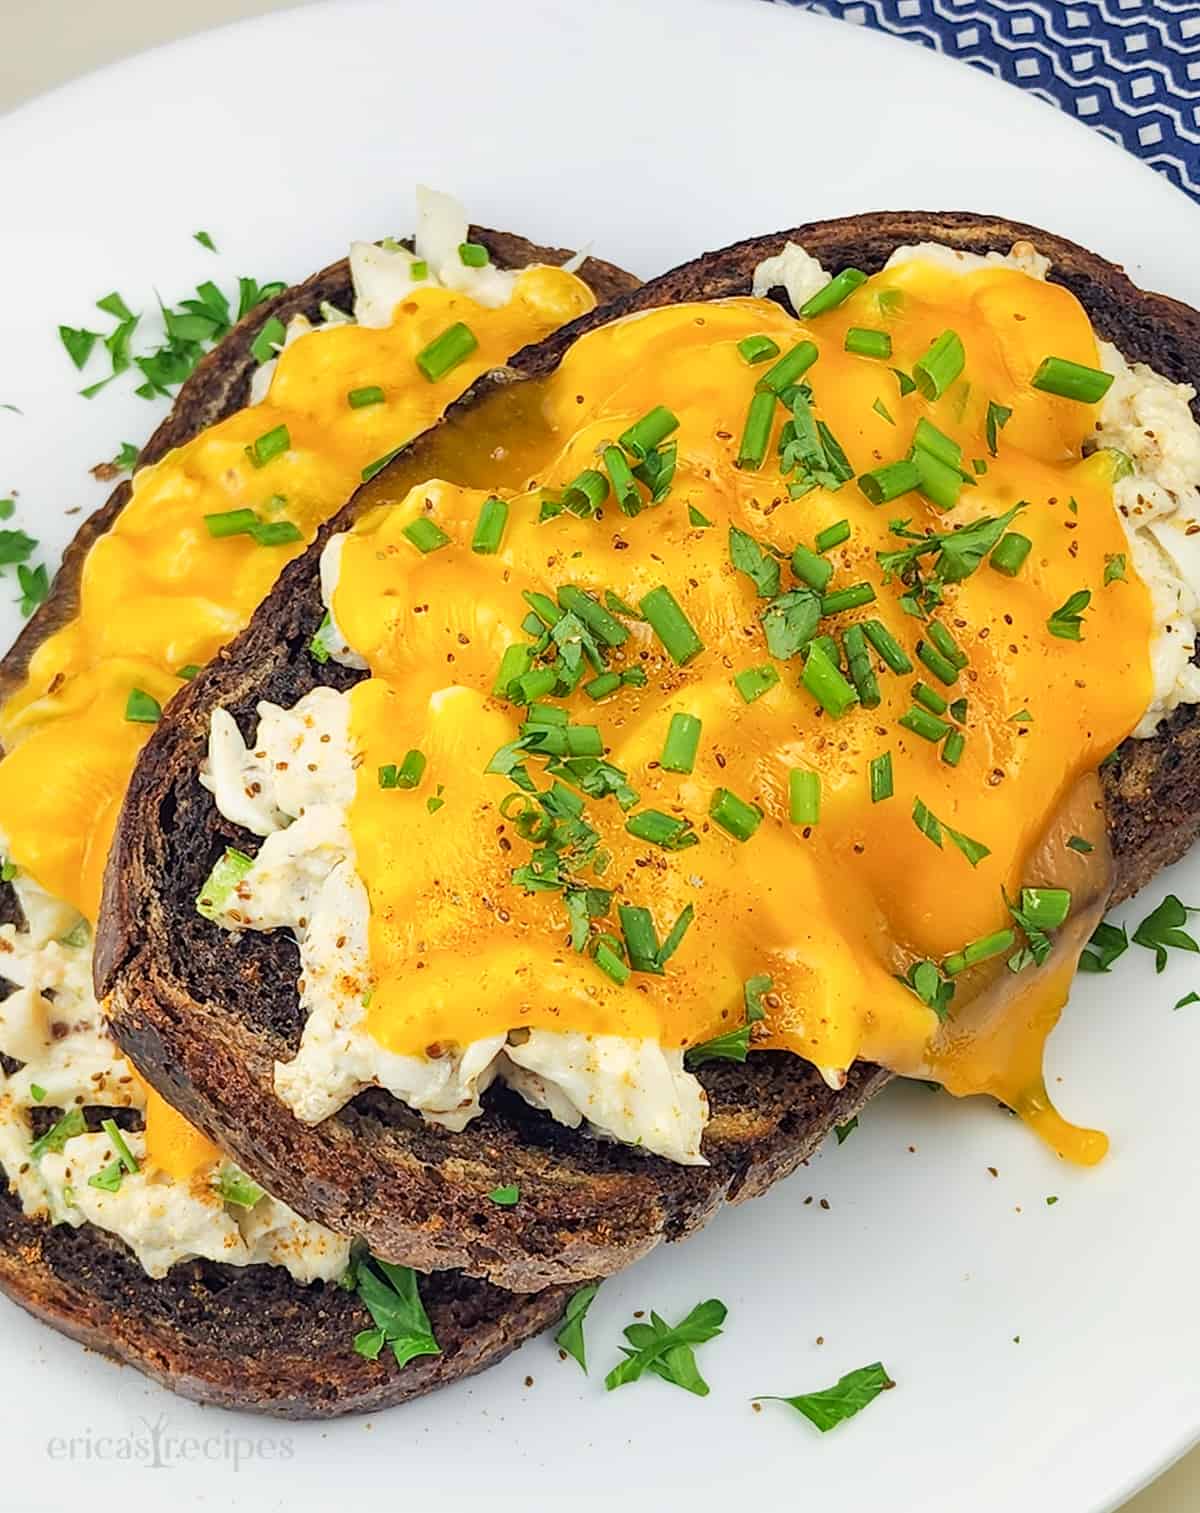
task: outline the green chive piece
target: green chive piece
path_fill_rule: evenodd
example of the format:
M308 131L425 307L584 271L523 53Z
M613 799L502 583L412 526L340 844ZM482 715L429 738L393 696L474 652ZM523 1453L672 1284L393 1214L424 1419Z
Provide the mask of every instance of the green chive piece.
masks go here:
M814 640L810 645L805 661L801 683L834 718L840 718L859 698L857 691L843 676L834 659L819 640Z
M954 330L947 330L934 340L925 354L913 366L912 378L923 397L930 401L940 398L961 373L965 364L965 353L962 341Z
M704 644L683 610L665 585L659 585L640 599L638 607L676 665L685 665L704 650Z
M975 965L1010 951L1016 942L1015 932L1011 928L1001 930L968 944L962 951L954 953L943 961L943 970L947 976L955 976Z
M404 444L401 444L365 466L362 470L361 476L362 482L368 482L385 469L390 463L403 449Z
M759 334L744 338L737 343L738 352L748 364L754 365L777 356L780 350L778 344L768 336Z
M867 281L867 274L858 269L850 267L845 269L805 302L797 313L802 318L812 317L826 313L842 304L850 295Z
M156 699L141 689L135 688L129 692L124 714L125 720L132 723L157 724L162 717L162 707Z
M953 719L961 724L965 722L967 716L968 706L968 700L964 697L960 697L950 704L949 711Z
M825 553L848 540L851 535L851 527L848 519L843 519L817 533L815 540L815 546L818 553Z
M878 683L867 646L867 640L862 626L858 624L847 627L843 635L843 644L848 672L858 694L860 702L864 708L872 709L879 706L881 699Z
M670 435L678 428L679 420L666 406L660 405L649 411L619 437L619 444L630 454L642 462Z
M523 597L546 627L553 628L561 617L561 612L558 606L547 596L534 591L523 591Z
M914 449L922 449L930 453L948 466L956 470L961 467L962 451L961 446L922 416L918 421L914 431L913 444Z
M483 501L471 545L472 552L481 555L494 555L499 551L509 514L509 504L505 501L494 496Z
M781 357L758 381L756 388L778 395L784 390L795 384L803 374L818 358L818 349L813 342L805 340L800 342Z
M236 535L249 533L252 528L259 523L259 518L255 511L248 509L236 509L230 511L208 514L203 517L210 536L219 539Z
M874 586L868 582L862 582L822 596L820 607L822 616L830 616L874 602L877 596Z
M772 664L768 663L742 670L734 676L733 682L746 705L752 703L778 685L780 680L778 671Z
M492 689L492 696L499 698L506 698L510 685L525 675L533 666L533 652L530 646L519 643L515 643L508 646L503 653L495 684Z
M718 787L713 794L708 811L711 819L735 839L741 842L749 841L762 821L763 813L757 806L746 802L726 788Z
M693 715L675 712L672 716L660 759L660 766L665 770L689 775L693 772L702 728L702 721Z
M601 940L596 949L593 958L597 966L601 968L607 976L619 985L624 985L631 974L631 969L606 940Z
M405 526L402 533L422 554L428 554L447 546L451 539L437 524L431 517L422 514Z
M755 393L751 399L735 465L740 469L756 469L762 466L768 448L777 400L776 394L768 389Z
M196 911L203 917L211 921L217 921L237 887L253 865L252 857L232 847L227 847L221 858L216 862L206 880L196 901Z
M438 382L474 352L478 346L477 338L465 323L457 321L430 342L416 357L416 365L424 377L431 382Z
M490 258L486 247L478 243L464 242L458 245L458 251L461 263L465 266L477 268L486 266Z
M938 743L952 733L952 726L920 706L914 705L897 721L899 725L931 743Z
M574 585L564 584L558 590L558 603L562 610L574 614L584 625L609 646L616 647L625 643L629 636L629 630L599 603Z
M427 260L418 260L413 261L410 265L409 274L413 281L419 281L426 280L429 275L428 264Z
M699 843L699 836L695 833L690 820L677 818L656 810L640 810L626 820L626 831L637 838L671 851L680 850Z
M883 623L877 619L864 621L862 627L867 639L880 657L895 674L907 674L913 670L913 664L902 646Z
M1036 929L1047 930L1056 929L1066 921L1071 909L1072 895L1069 889L1032 887L1022 889L1020 914Z
M946 511L954 508L957 504L964 485L961 473L956 465L949 465L938 455L920 446L916 446L911 456L920 476L919 492L939 509Z
M618 906L618 915L629 962L633 970L661 975L660 948L650 909L622 904Z
M895 426L896 422L881 399L876 397L872 405L873 411L881 416L890 425Z
M1081 403L1094 404L1104 398L1113 382L1113 374L1049 355L1040 364L1032 380L1032 386L1036 389Z
M968 657L960 649L948 629L939 621L931 620L926 627L929 638L945 658L960 670L968 665Z
M600 700L617 691L623 684L622 674L615 672L606 672L583 685L583 691L587 697L595 701Z
M200 674L201 668L199 664L187 664L177 669L176 676L183 681L190 681Z
M377 385L373 385L354 389L348 392L347 399L350 408L355 409L370 407L385 402L385 394L383 389Z
M823 593L833 574L833 565L817 553L801 544L794 549L791 561L792 571L799 580L819 593Z
M291 521L256 522L250 529L248 533L258 546L268 547L292 544L303 540L303 535L299 528Z
M942 762L951 767L956 767L960 761L965 745L966 738L963 732L957 729L952 729L946 737L942 747L941 758Z
M107 1118L101 1121L101 1129L107 1135L113 1146L115 1154L125 1171L135 1175L139 1170L138 1162L131 1152L120 1128L112 1118Z
M928 685L919 680L913 685L911 692L915 701L933 714L940 716L946 713L948 706L947 701L938 693Z
M378 768L378 783L381 788L390 789L395 788L409 790L415 789L419 784L426 770L427 759L423 753L416 749L410 749L399 765L391 764Z
M820 821L821 779L818 772L800 768L792 768L789 773L789 814L792 824L811 827Z
M960 669L946 657L929 641L919 640L916 647L918 659L941 681L949 687L957 682Z
M260 436L244 450L254 467L261 468L290 448L290 435L286 425L279 425Z
M603 473L595 469L585 469L564 489L561 499L563 507L572 513L582 517L595 514L608 496L609 490L608 480Z
M890 751L871 759L869 766L869 782L871 803L877 803L893 797L894 786L892 756Z
M847 330L844 342L844 350L853 354L876 359L888 359L892 353L892 338L886 331L864 328L853 327Z
M1003 536L989 557L989 565L1006 576L1015 577L1032 549L1032 540L1021 533L1009 531Z
M614 496L622 512L627 516L634 517L644 508L643 498L623 450L619 446L611 445L604 448L602 458Z
M911 459L902 459L859 475L858 487L871 504L878 505L889 502L920 486L921 474L916 464Z

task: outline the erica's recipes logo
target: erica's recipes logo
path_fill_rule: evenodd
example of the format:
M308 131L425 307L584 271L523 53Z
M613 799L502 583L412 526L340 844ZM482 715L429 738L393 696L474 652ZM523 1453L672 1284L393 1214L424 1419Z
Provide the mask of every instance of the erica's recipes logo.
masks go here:
M174 1432L166 1415L161 1414L153 1421L142 1417L130 1432L123 1434L99 1434L89 1428L79 1435L51 1437L46 1444L46 1456L52 1461L130 1463L149 1469L170 1469L181 1466L218 1463L231 1466L236 1471L248 1463L288 1461L295 1457L295 1442L290 1436L237 1434L229 1431L205 1435Z

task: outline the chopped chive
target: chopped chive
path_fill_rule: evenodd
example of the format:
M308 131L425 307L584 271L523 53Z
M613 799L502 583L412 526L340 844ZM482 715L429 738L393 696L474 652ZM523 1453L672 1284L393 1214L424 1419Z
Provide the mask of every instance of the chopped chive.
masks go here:
M751 399L735 465L740 469L756 469L761 467L768 448L777 400L777 396L770 390L762 390L754 394Z
M1007 423L1013 413L1011 408L1003 406L989 400L986 417L986 436L988 451L992 457L997 457L998 433Z
M911 456L920 476L919 492L939 509L947 511L957 506L963 487L963 478L957 465L949 465L943 458L921 446L916 446Z
M190 681L200 674L201 668L199 664L187 664L176 670L176 676L183 681Z
M777 356L780 350L778 344L768 336L760 334L746 337L737 343L738 352L748 364L754 365Z
M263 325L250 344L250 353L260 365L265 363L277 355L278 350L286 341L286 329L282 321L275 317L271 317Z
M678 428L679 420L666 406L659 405L645 414L619 437L619 444L631 455L643 462L662 442Z
M128 695L124 715L125 720L132 723L157 724L162 715L162 707L156 699L141 689L133 688Z
M777 395L797 382L804 372L816 361L819 354L816 345L810 341L804 340L784 354L758 381L756 387L761 391L768 391Z
M531 724L545 724L566 726L570 720L569 712L556 705L539 702L531 702L528 708L527 721Z
M902 646L883 623L877 619L863 621L863 631L873 648L892 671L898 674L907 674L913 670L913 664Z
M735 839L742 842L749 841L762 821L763 813L757 806L746 802L726 788L718 787L713 793L708 812L711 819Z
M618 914L629 963L634 970L660 974L659 944L651 913L647 908L622 904L618 906Z
M489 260L489 255L486 247L478 243L464 242L458 245L458 251L461 263L465 266L475 268L486 266Z
M558 683L558 673L552 668L533 668L511 680L507 690L513 702L531 705L543 696L553 692Z
M952 727L946 722L918 705L913 705L896 723L930 743L938 743L952 733Z
M914 364L912 376L916 386L926 400L932 401L938 399L960 375L965 364L965 353L961 339L953 330L947 330L937 337L922 358Z
M687 713L676 713L672 715L659 763L664 770L686 774L693 772L703 723L698 718Z
M368 464L362 469L361 476L362 482L368 482L384 470L393 459L402 451L405 444L403 443Z
M260 521L255 511L243 508L218 513L206 514L203 518L210 536L219 539L249 532Z
M628 629L623 625L599 603L574 585L564 584L558 589L558 603L565 612L573 613L595 635L609 646L616 647L625 643L630 635Z
M808 826L818 824L820 815L821 779L817 772L800 768L792 768L789 773L789 813L792 824Z
M386 789L415 789L419 784L427 766L427 759L419 750L413 749L407 752L401 764L388 764L379 766L377 776L379 787Z
M1009 531L1003 536L988 558L990 566L1005 575L1012 577L1016 576L1032 548L1032 540L1021 533Z
M862 582L824 595L820 601L821 616L830 616L874 602L877 596L874 586L868 582Z
M1001 930L970 943L960 951L948 956L943 963L943 971L949 976L956 976L970 967L1003 954L1012 949L1016 941L1015 932L1010 928Z
M1022 889L1020 913L1023 920L1027 920L1034 928L1044 930L1055 930L1066 921L1071 909L1072 897L1070 890L1061 888L1026 887Z
M602 457L613 493L622 512L631 517L640 513L643 507L643 498L623 450L619 446L611 445L604 448Z
M506 648L502 656L495 684L492 689L493 697L505 698L511 684L518 680L531 669L533 661L533 651L529 646L519 643L513 643Z
M499 550L509 515L509 504L505 501L494 496L486 499L481 507L471 546L473 552L480 555L495 555Z
M478 342L474 334L464 322L457 322L445 330L417 354L415 361L419 370L428 381L435 382L443 378L478 348Z
M858 692L842 675L835 660L819 640L814 640L810 645L805 661L801 683L833 717L840 718L850 707L858 702Z
M902 459L859 475L858 487L871 504L878 505L889 502L910 491L917 489L921 482L921 474L916 464L911 459Z
M897 378L900 396L905 397L916 390L917 385L909 375L898 368L891 368L892 373Z
M848 267L841 272L806 301L797 313L802 319L826 313L842 304L850 295L867 281L867 275L859 269Z
M246 454L255 468L262 468L273 459L288 450L291 444L288 427L281 424L261 435L251 444L245 448Z
M853 354L876 359L888 359L892 353L892 338L886 331L853 327L847 330L844 341L844 350Z
M968 657L960 649L948 629L940 621L932 620L927 624L927 633L930 639L946 659L961 669L967 665Z
M956 767L960 761L965 745L966 736L960 729L952 729L946 737L942 748L941 759L947 766Z
M948 706L947 701L938 693L928 685L919 680L913 685L911 692L915 701L935 715L941 716L946 713Z
M694 905L688 904L683 909L659 949L657 958L660 969L677 950L695 917Z
M801 544L794 549L791 561L792 571L798 579L819 593L823 593L833 575L834 567L828 560Z
M525 590L522 595L544 625L548 628L554 627L562 616L558 606L546 595L533 591Z
M961 724L965 722L967 716L968 706L968 700L964 697L960 697L952 702L949 707L949 711L953 719Z
M971 461L972 470L978 477L986 474L988 470L988 465L985 459L979 458L973 458Z
M139 1170L138 1162L131 1152L120 1128L111 1117L101 1120L101 1128L111 1142L120 1165L130 1174L136 1174Z
M661 584L641 598L638 607L676 665L685 665L704 649L704 644L684 612L666 586Z
M850 538L851 534L851 527L848 519L843 519L817 533L815 540L815 546L818 553L826 553Z
M621 679L623 683L630 686L645 687L648 681L647 675L644 669L639 666L635 666L622 670Z
M893 769L891 752L887 751L872 759L869 764L869 782L871 803L877 803L893 797L894 791Z
M593 958L596 964L610 979L623 986L631 975L631 970L618 953L605 940L601 940L596 949Z
M258 522L249 529L249 534L257 545L265 547L293 544L304 539L301 530L291 521Z
M951 468L957 470L961 467L962 451L961 446L922 416L918 421L914 431L913 446L928 452Z
M214 922L219 920L224 909L240 883L252 867L254 858L232 847L228 847L208 875L196 900L196 911L203 917Z
M877 680L868 650L866 636L861 624L848 626L842 636L848 672L864 708L875 708L879 706L881 698Z
M657 810L649 809L640 811L626 819L625 830L637 838L671 851L683 849L699 843L699 836L695 833L690 820L676 818Z
M373 385L354 389L348 392L347 399L350 408L355 409L370 407L385 402L385 394L383 389L377 385Z
M595 514L608 496L609 488L608 480L603 473L595 469L584 469L564 490L561 497L562 506L572 513L582 517Z
M429 277L428 261L421 259L416 259L411 262L409 269L409 274L413 281L420 281L425 280Z
M1036 389L1078 402L1090 404L1099 402L1107 393L1113 382L1113 374L1049 355L1042 361L1032 379L1032 386Z
M734 684L745 703L750 704L768 692L780 682L779 673L772 664L768 663L744 669L733 677Z
M958 681L960 669L927 640L919 640L916 647L918 659L941 681L949 687Z
M422 514L405 526L402 533L422 554L428 554L447 546L451 539L437 524L431 517Z
M1080 854L1089 854L1093 852L1095 848L1093 844L1080 835L1071 835L1066 842L1067 847Z
M624 684L620 673L609 671L595 678L583 685L583 691L587 697L595 701L602 699L615 692Z
M895 426L896 422L887 408L882 399L877 397L872 404L873 411L879 415L890 425Z

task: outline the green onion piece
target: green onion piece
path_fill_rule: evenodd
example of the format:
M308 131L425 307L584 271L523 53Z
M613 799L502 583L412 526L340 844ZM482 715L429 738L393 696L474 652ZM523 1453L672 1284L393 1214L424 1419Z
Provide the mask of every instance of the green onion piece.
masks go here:
M482 504L470 550L479 555L494 555L499 551L509 514L509 506L507 502L496 497L490 497Z
M427 260L417 259L412 261L409 269L410 277L415 281L421 281L427 279L429 275L428 264Z
M101 1120L101 1129L107 1135L113 1146L117 1159L127 1173L136 1174L139 1170L138 1162L131 1152L120 1128L111 1117Z
M250 528L249 534L257 545L265 547L293 544L303 540L303 534L292 521L271 521L258 523Z
M702 721L693 715L675 712L672 716L660 759L660 765L664 770L685 774L693 773L702 727Z
M947 330L934 340L925 354L913 366L912 378L923 397L930 401L938 399L960 375L965 364L965 353L961 339L953 330Z
M844 350L853 354L875 359L888 359L892 353L892 340L890 334L881 330L855 327L848 329L844 341Z
M816 344L806 340L800 342L781 357L758 381L756 387L760 390L778 394L795 384L802 375L816 361L819 354Z
M679 420L666 406L658 405L642 417L619 437L619 443L625 450L641 462L664 440L678 428Z
M942 970L949 976L955 976L970 967L1008 952L1016 943L1015 932L1011 929L1003 929L973 942L945 959Z
M688 903L680 913L658 952L658 962L660 969L679 947L695 917L694 906Z
M1069 889L1032 887L1022 889L1020 911L1022 918L1035 928L1043 930L1055 930L1066 921L1071 909L1072 895Z
M609 488L608 480L603 473L595 469L585 469L562 491L561 502L564 508L581 517L595 514L608 496Z
M534 702L529 705L527 713L527 722L531 724L542 724L566 726L571 720L568 711L555 705L541 702Z
M622 670L621 679L623 683L630 686L645 687L648 681L647 675L644 669L639 666L635 666Z
M956 767L960 761L965 745L965 734L960 730L953 728L946 737L942 748L941 759L947 766Z
M1032 379L1032 386L1036 389L1082 403L1097 403L1106 395L1113 382L1113 374L1049 355L1042 361Z
M834 718L840 718L859 698L857 691L842 675L834 659L819 640L814 640L810 645L805 661L801 683Z
M927 635L944 657L959 669L967 667L968 657L960 649L948 629L940 621L932 620L927 624Z
M219 539L249 532L260 520L255 511L245 508L208 514L203 517L210 536Z
M631 974L630 968L606 940L601 940L596 949L593 958L597 966L603 970L607 976L619 985L624 985Z
M200 674L201 668L199 664L187 664L177 669L176 676L181 680L186 681L190 681Z
M258 437L254 442L244 449L254 467L262 468L274 458L287 451L291 445L290 434L286 425L279 425Z
M440 549L449 544L450 538L430 517L422 515L416 518L403 528L403 535L424 555Z
M805 302L797 313L802 318L813 317L828 312L843 303L850 295L867 281L867 274L858 269L850 267L845 269Z
M950 706L950 713L953 719L961 724L965 722L968 708L968 700L964 697L960 697L952 702Z
M544 695L552 693L559 682L558 674L554 669L535 667L512 680L507 690L512 702L531 705Z
M660 974L662 970L659 958L659 944L650 909L622 904L618 908L618 916L630 965L636 971Z
M348 392L347 399L349 406L353 409L370 407L385 402L385 392L380 386L372 385L354 389Z
M699 843L699 837L693 829L690 821L674 817L657 810L650 809L640 811L626 819L626 831L637 838L671 851L683 849Z
M780 350L778 344L768 336L760 334L746 337L737 343L738 352L748 364L754 365L778 355Z
M862 627L867 639L878 654L892 671L899 674L907 674L913 670L913 664L902 646L883 623L876 619L864 621Z
M487 248L480 243L464 242L458 245L458 251L461 263L465 266L476 268L486 266L489 260Z
M871 504L878 505L889 502L920 486L921 474L916 464L911 459L902 459L858 475L858 487Z
M712 820L735 839L742 842L749 841L762 821L763 813L757 806L746 802L726 788L719 787L714 791L709 808L709 815Z
M889 425L895 426L896 422L881 399L876 397L872 406L873 411L881 416Z
M869 782L871 803L877 803L893 797L894 791L893 769L891 752L889 751L871 759L869 766Z
M899 725L931 743L937 743L952 733L952 726L920 706L914 705L897 721Z
M478 341L466 323L458 322L448 328L430 342L416 357L416 364L419 370L428 381L435 382L443 378L478 348Z
M915 701L933 714L940 716L946 713L948 706L947 701L938 693L928 685L919 680L913 685L911 692Z
M850 538L851 534L851 528L848 519L843 519L817 533L815 540L815 546L818 553L826 553Z
M196 911L203 917L212 921L217 921L235 889L253 865L252 857L232 847L227 847L223 855L214 866L203 886L196 902Z
M591 699L595 701L602 699L615 692L624 684L621 674L616 672L606 672L583 685L583 692Z
M892 373L897 379L900 397L905 397L916 390L917 386L908 374L897 368L891 368Z
M918 421L914 431L913 447L927 451L951 468L957 470L961 467L962 453L961 446L922 416Z
M735 465L740 469L756 469L761 467L768 448L777 400L777 396L770 390L755 392L751 399Z
M497 677L492 689L492 696L499 698L506 698L511 684L521 678L533 667L533 649L524 644L515 643L508 646L503 653Z
M640 599L638 607L676 665L685 665L704 649L704 644L684 612L665 585L659 585Z
M833 574L833 565L815 552L801 544L794 549L791 561L792 571L798 579L819 593L823 593Z
M156 724L162 717L162 708L158 701L141 689L135 688L129 692L124 714L126 722Z
M397 766L393 764L380 768L378 775L379 786L383 788L415 789L419 784L426 770L427 758L419 750L411 749L406 754L402 762Z
M862 582L824 595L820 601L821 616L833 615L874 602L877 596L874 586L868 582Z
M362 482L368 482L384 470L397 455L402 451L405 444L401 444L365 466L362 470L361 476Z
M927 640L919 640L916 647L918 659L943 683L950 687L958 681L959 668Z
M857 692L862 706L869 709L878 707L881 701L879 687L868 649L865 633L861 625L848 626L843 635L843 644L848 672Z
M940 457L918 445L913 451L912 458L920 474L919 491L938 508L944 511L952 509L957 505L963 486L963 479L958 467L949 465Z
M562 585L558 591L558 602L563 610L572 613L609 646L620 646L628 640L629 630L594 599L573 585Z
M561 612L558 606L546 595L533 591L525 590L522 596L545 626L552 629L561 617Z
M612 445L604 448L602 456L613 493L622 512L631 517L640 513L644 506L641 493L623 450L618 446Z
M794 767L789 773L789 813L792 824L811 826L818 823L820 814L821 782L819 772Z
M779 683L779 673L772 664L768 663L742 670L734 676L733 682L744 702L748 705L761 697Z
M1010 577L1016 576L1032 548L1032 541L1023 534L1009 531L1005 534L991 553L989 563L992 568Z

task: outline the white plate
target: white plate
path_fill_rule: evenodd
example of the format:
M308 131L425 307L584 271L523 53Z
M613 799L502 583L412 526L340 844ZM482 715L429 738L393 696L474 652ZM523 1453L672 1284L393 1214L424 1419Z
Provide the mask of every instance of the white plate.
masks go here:
M589 1320L592 1379L542 1340L487 1376L371 1422L285 1427L194 1408L2 1308L0 1449L7 1506L32 1509L153 1494L179 1507L309 1507L381 1493L388 1505L595 1506L620 1497L625 1507L749 1505L1082 1513L1114 1507L1200 1435L1195 1267L1200 1241L1195 1185L1200 1116L1189 1066L1200 1039L1200 1010L1170 1007L1200 976L1186 959L1158 979L1139 950L1108 979L1081 981L1051 1057L1066 1111L1111 1131L1113 1156L1093 1174L1064 1169L994 1107L897 1087L868 1110L856 1135L769 1196L605 1285ZM120 384L88 404L53 334L56 323L96 324L91 302L116 286L140 307L156 285L171 300L204 276L298 277L341 254L349 237L406 231L415 179L456 190L478 220L565 244L583 243L645 275L740 237L813 218L881 207L962 207L1041 222L1125 263L1137 280L1200 305L1200 211L1146 168L1043 104L933 53L822 19L740 0L458 1L455 11L425 1L308 7L155 51L48 96L0 122L0 288L5 291L0 397L26 414L0 413L0 494L20 490L21 518L55 553L103 492L83 470L149 430L152 410ZM654 1306L671 1317L708 1295L729 1303L727 1333L701 1352L713 1394L703 1402L652 1380L607 1396L600 1382L633 1309ZM810 1391L881 1357L900 1385L852 1423L823 1438L779 1404L751 1412L750 1394ZM149 1422L179 1475L143 1486L129 1468L147 1464ZM1159 886L1200 900L1200 864L1188 863ZM200 227L217 237L219 260L190 240ZM3 638L18 624L5 603Z

